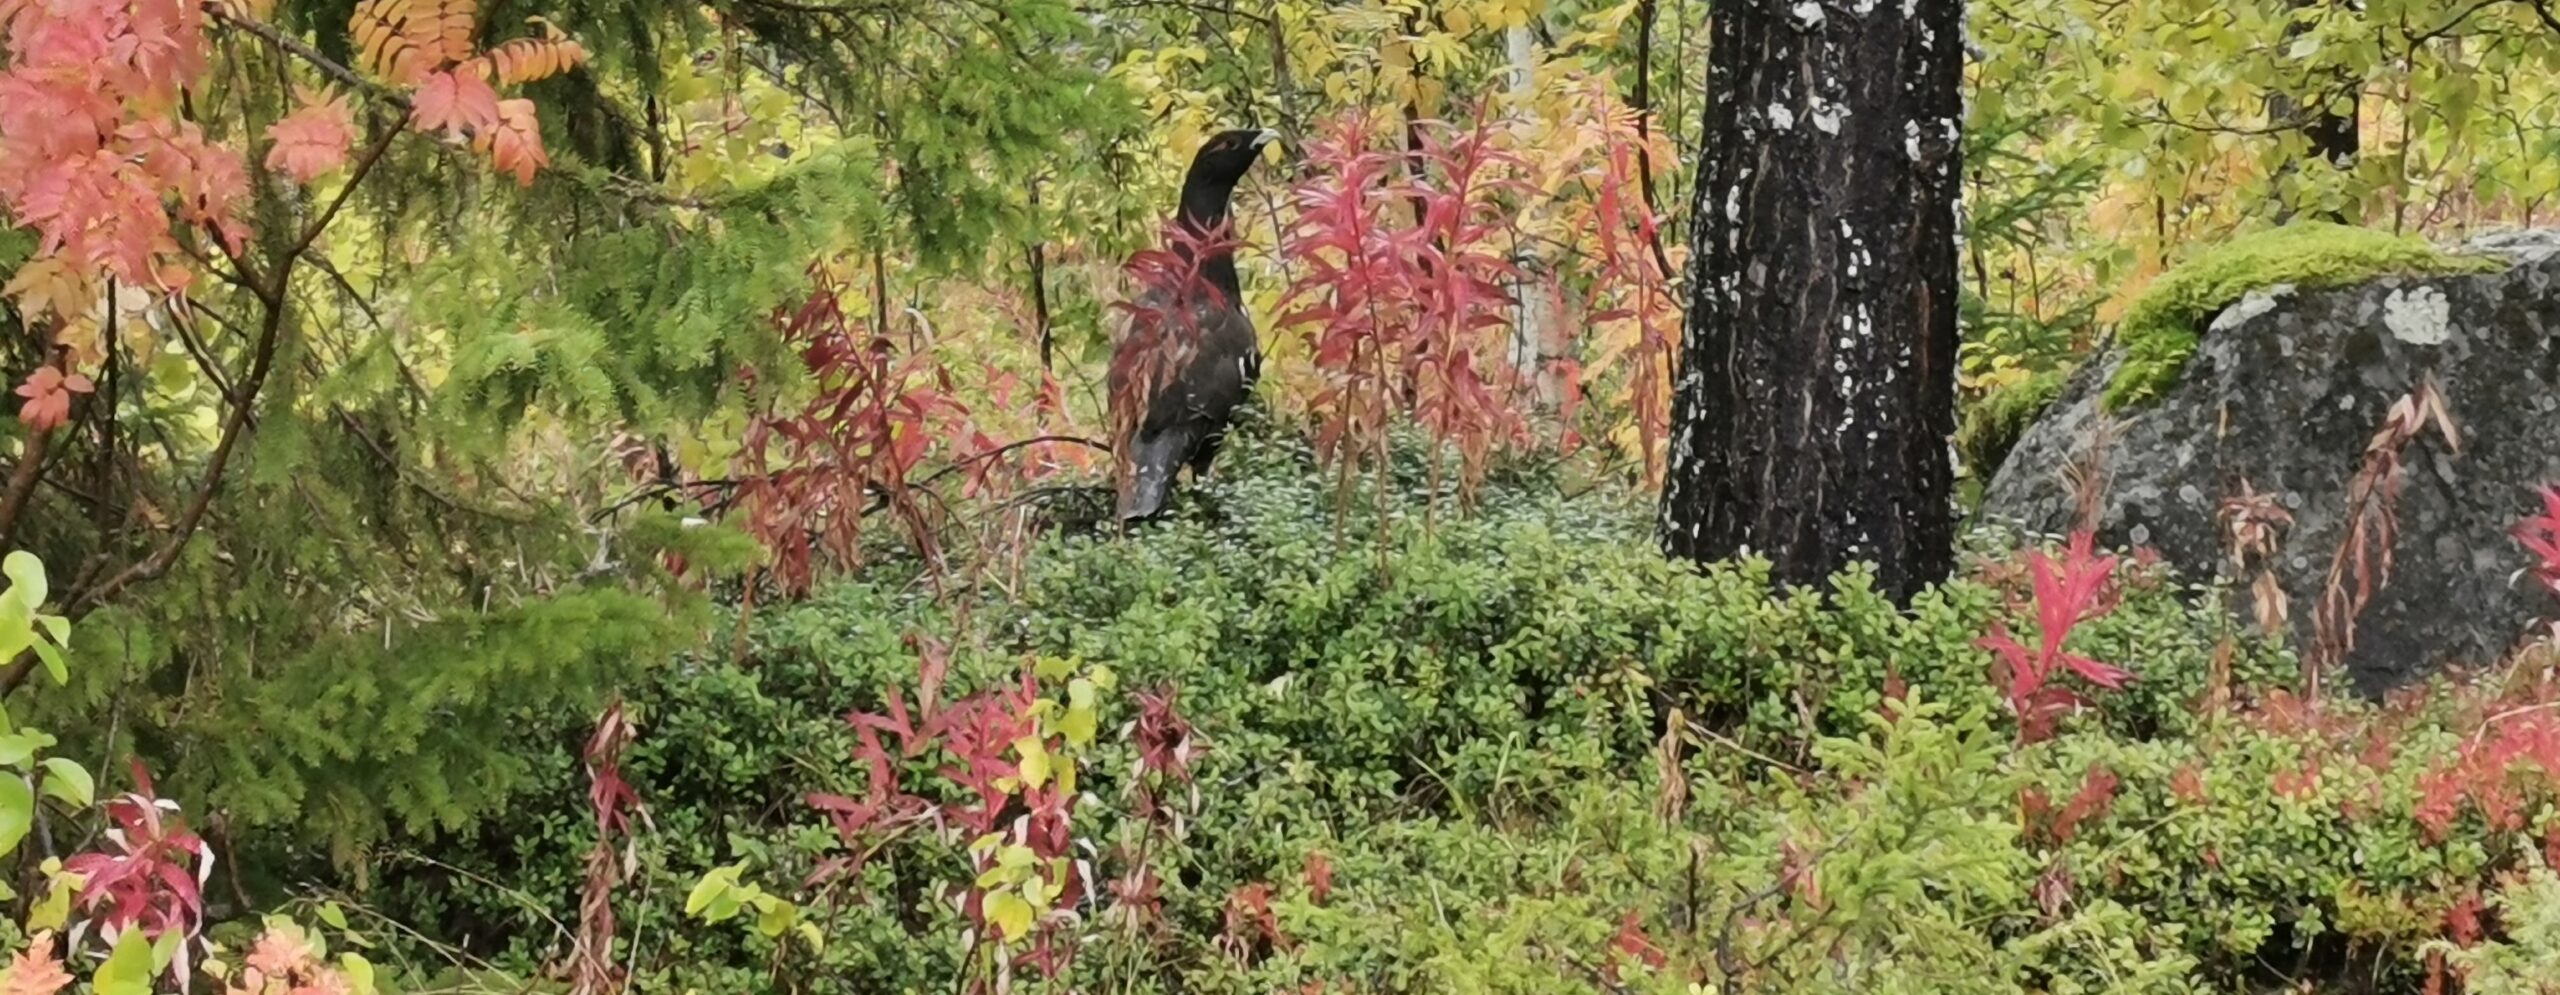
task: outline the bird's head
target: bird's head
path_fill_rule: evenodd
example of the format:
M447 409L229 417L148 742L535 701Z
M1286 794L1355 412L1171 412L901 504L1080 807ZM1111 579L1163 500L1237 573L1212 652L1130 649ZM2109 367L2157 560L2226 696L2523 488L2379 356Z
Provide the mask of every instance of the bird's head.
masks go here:
M1245 175L1262 155L1264 149L1279 140L1278 132L1266 129L1237 129L1218 133L1210 137L1199 149L1190 168L1190 179L1230 189Z

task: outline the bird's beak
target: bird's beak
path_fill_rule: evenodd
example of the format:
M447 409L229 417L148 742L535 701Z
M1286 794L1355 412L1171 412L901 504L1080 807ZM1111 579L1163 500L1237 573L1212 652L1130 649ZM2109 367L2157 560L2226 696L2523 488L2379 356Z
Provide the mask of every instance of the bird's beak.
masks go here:
M1277 163L1280 157L1276 151L1281 135L1276 130L1262 129L1253 140L1253 147L1259 158Z

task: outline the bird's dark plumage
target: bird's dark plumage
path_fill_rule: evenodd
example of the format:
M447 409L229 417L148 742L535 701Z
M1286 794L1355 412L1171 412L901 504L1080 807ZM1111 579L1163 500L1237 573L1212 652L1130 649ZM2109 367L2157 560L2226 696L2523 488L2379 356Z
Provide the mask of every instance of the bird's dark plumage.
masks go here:
M1144 400L1123 440L1129 475L1120 492L1119 515L1124 521L1153 517L1165 511L1175 475L1186 465L1197 475L1208 471L1235 408L1251 393L1261 362L1255 330L1243 306L1231 248L1209 244L1194 261L1179 243L1172 251L1189 265L1178 285L1152 287L1137 300L1129 333L1116 349L1109 385L1115 404ZM1190 238L1210 235L1227 223L1232 190L1277 134L1266 130L1237 130L1217 134L1204 143L1186 175L1177 221ZM1167 357L1177 364L1168 377L1146 378L1138 372ZM1135 355L1148 350L1172 350L1155 356Z

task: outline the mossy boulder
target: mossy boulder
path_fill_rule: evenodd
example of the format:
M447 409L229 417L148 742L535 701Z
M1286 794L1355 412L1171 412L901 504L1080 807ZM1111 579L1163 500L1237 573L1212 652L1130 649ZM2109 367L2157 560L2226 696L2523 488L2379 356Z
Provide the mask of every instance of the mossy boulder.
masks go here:
M2112 411L2154 400L2176 381L2197 344L2201 325L2254 290L2279 286L2308 290L2349 286L2392 275L2411 276L2488 272L2504 268L2504 260L2480 255L2447 252L2422 239L2372 229L2325 223L2299 223L2244 236L2199 254L2157 278L2126 310L2114 336L2124 355L2105 392L2105 405Z
M2345 667L2367 690L2395 687L2449 665L2486 663L2506 654L2537 617L2560 616L2560 604L2511 579L2527 561L2508 531L2535 503L2532 490L2560 475L2560 230L2482 238L2454 253L2324 225L2204 254L2159 282L2128 317L2124 342L2073 373L2053 405L2024 433L1986 489L1981 508L1985 518L2051 535L2081 520L2078 481L2095 479L2102 542L2153 547L2191 577L2232 572L2217 513L2244 485L2281 503L2291 517L2272 562L2291 607L2292 637L2303 646L2348 520L2348 484L2391 406L2432 377L2462 435L2458 452L2430 434L2404 449L2391 575L2359 617ZM2314 265L2306 243L2325 236L2351 248ZM2357 281L2347 274L2378 269L2391 274Z

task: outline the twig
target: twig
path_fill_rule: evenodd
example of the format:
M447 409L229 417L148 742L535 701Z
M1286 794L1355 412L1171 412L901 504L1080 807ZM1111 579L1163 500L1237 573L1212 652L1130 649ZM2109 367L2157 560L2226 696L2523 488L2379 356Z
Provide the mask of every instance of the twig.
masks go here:
M406 95L366 79L347 66L329 58L298 38L262 22L238 17L219 5L208 5L207 14L221 23L265 41L278 49L304 61L334 81L406 111L412 107Z
M30 432L17 465L11 475L5 494L0 494L0 547L5 547L14 536L17 520L42 473L42 469L52 430Z

